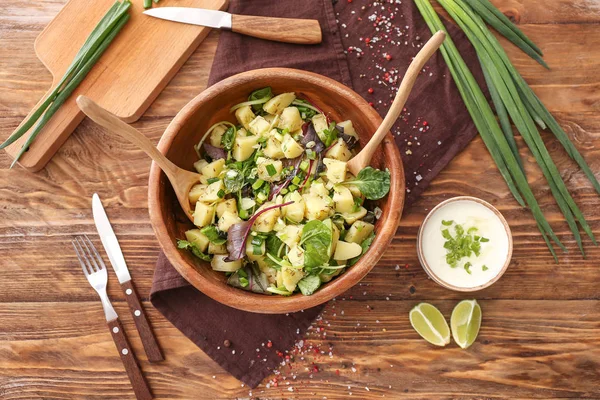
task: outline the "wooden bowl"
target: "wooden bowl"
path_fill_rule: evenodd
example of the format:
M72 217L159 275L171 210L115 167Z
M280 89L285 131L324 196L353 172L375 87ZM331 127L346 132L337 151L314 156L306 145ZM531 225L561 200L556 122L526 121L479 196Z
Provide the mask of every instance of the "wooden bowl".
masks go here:
M388 134L372 161L371 166L378 168L389 168L391 175L391 186L389 195L378 203L384 214L376 224L376 237L369 250L355 265L310 296L295 294L291 296L265 295L245 291L227 285L225 274L212 270L209 264L198 259L188 252L176 248L176 239L185 237L183 232L194 227L182 211L170 184L162 171L153 162L149 179L149 210L150 218L158 240L167 258L181 275L201 292L222 303L238 309L259 313L285 313L298 311L319 305L341 294L359 282L376 264L393 238L401 216L405 195L405 182L402 162L392 136ZM186 105L175 117L164 133L157 148L179 167L192 170L197 157L193 147L211 125L219 121L228 120L234 122L234 117L228 112L231 106L246 100L251 91L270 85L276 94L293 91L301 98L309 98L337 121L350 119L360 137L361 147L368 141L382 120L375 110L359 95L342 84L321 75L299 70L279 68L271 68L249 71L233 76L208 88Z
M430 211L420 226L417 237L417 251L419 260L423 268L430 278L441 286L451 290L462 292L472 292L481 290L492 285L500 279L507 269L511 262L513 247L513 242L511 230L504 216L493 206L489 203L481 199L470 196L458 196L446 200L440 203ZM425 226L436 212L447 204L465 200L471 201L482 205L492 211L498 217L506 232L508 240L508 250L505 262L499 272L490 280L480 285L471 287L462 287L451 284L445 281L439 277L427 262L424 254L423 245L423 235Z

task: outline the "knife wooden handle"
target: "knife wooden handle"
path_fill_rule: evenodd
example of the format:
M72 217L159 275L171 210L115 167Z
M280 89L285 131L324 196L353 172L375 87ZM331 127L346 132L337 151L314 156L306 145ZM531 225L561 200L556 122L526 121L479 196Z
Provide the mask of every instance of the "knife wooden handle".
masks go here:
M152 329L149 323L145 312L142 306L138 295L131 280L121 284L124 293L131 312L133 316L137 330L138 330L147 357L150 362L157 362L165 360L155 337Z
M150 388L141 370L139 363L132 350L119 319L118 318L107 323L111 333L114 342L116 346L136 396L137 400L149 400L153 398Z
M232 14L232 31L254 37L280 42L300 44L314 44L321 43L322 39L322 35L320 26L318 20L302 19L280 18L240 15Z

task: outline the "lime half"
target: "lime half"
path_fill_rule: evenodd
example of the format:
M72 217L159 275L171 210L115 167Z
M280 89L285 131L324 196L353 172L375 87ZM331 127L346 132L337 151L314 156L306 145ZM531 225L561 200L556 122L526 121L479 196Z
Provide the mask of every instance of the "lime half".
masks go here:
M411 310L409 316L412 327L428 342L437 346L446 346L450 341L450 330L444 317L438 309L432 305L427 303L420 303Z
M453 339L461 348L465 349L472 345L477 337L480 328L482 316L481 308L480 307L476 300L463 300L455 306L451 316L451 326Z

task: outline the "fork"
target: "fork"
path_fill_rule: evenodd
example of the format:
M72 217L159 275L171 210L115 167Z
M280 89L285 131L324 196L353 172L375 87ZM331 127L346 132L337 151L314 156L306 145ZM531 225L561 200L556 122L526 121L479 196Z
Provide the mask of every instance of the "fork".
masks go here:
M110 302L106 290L108 278L106 267L100 255L87 235L75 237L72 243L84 273L88 281L98 294L101 300L109 329L131 383L137 399L142 400L152 399L152 395L148 384L141 371L140 365L131 348L118 316Z

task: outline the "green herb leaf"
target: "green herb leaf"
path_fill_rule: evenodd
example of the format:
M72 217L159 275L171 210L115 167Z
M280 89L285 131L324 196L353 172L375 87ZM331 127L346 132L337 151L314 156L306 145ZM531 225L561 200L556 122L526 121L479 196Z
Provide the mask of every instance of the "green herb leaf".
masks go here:
M237 131L235 127L235 126L231 126L224 132L221 138L221 143L226 151L232 151L235 140L235 138Z
M390 187L390 175L389 170L382 171L371 167L367 167L360 171L358 175L355 179L343 182L343 185L355 185L368 200L378 200L384 197L388 194Z
M258 89L252 92L248 98L249 101L254 101L259 100L262 102L257 104L252 104L252 107L255 112L262 111L263 107L263 104L273 97L273 95L271 87L263 87L265 88Z
M200 232L208 238L210 242L216 245L221 245L227 242L227 240L218 230L214 225L209 225L202 228L201 228Z
M177 247L180 249L185 249L190 251L197 257L205 261L211 262L211 256L204 253L193 243L190 242L186 240L177 240Z
M321 281L318 275L308 275L299 281L297 285L300 290L302 294L308 296L313 294L321 285Z
M304 256L304 267L310 269L317 268L328 263L330 256L329 252L332 241L332 230L325 223L318 220L313 220L305 224L303 228L300 244L305 251Z

